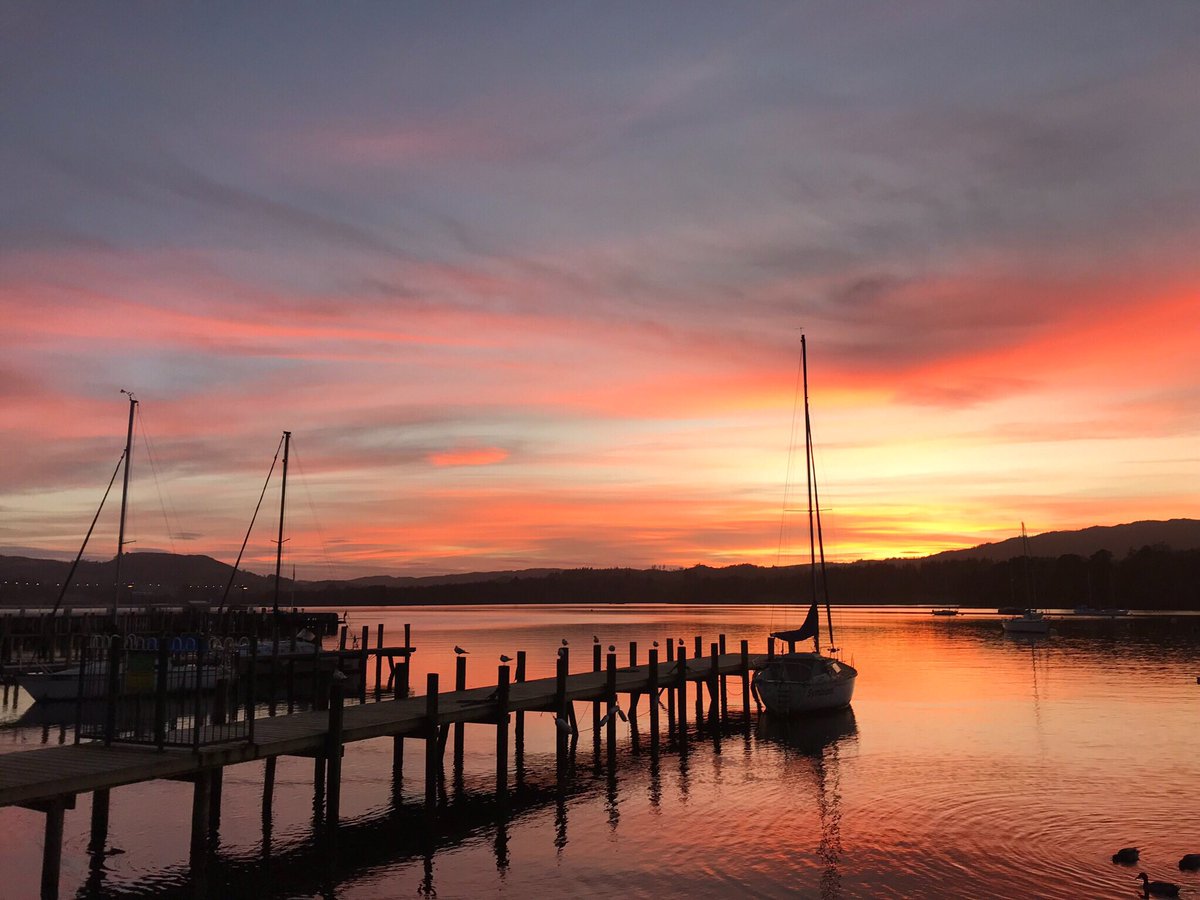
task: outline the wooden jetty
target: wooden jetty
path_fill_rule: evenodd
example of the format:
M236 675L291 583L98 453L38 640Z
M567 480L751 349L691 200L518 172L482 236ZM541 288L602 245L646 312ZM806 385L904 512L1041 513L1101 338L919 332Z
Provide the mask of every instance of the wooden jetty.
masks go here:
M660 661L657 648L638 666L637 643L629 644L629 665L618 669L615 651L603 655L598 644L593 648L592 672L570 674L569 649L559 649L556 676L525 681L525 651L518 652L514 680L507 665L499 666L495 684L465 690L465 659L457 660L455 691L439 692L439 675L429 674L425 695L409 696L409 656L396 666L395 698L345 706L343 685L335 680L330 690L328 710L300 712L257 720L249 740L215 744L197 743L197 749L165 749L84 743L0 755L0 807L16 805L46 813L42 876L42 897L57 898L65 811L74 808L77 794L92 793L91 847L103 847L107 839L109 795L114 788L162 778L193 782L192 866L203 867L210 835L219 827L223 767L265 759L263 810L270 808L276 761L280 755L314 758L314 792L324 803L326 827L338 828L343 745L390 735L393 739L393 770L402 770L405 738L426 741L425 806L433 815L443 774L443 754L450 727L482 722L496 727L496 793L503 799L509 788L509 722L514 718L520 736L525 712L553 712L557 726L556 751L562 775L571 735L578 735L574 704L580 700L596 704L596 742L604 722L610 758L615 754L617 715L626 715L636 724L639 697L648 694L649 744L655 753L659 737L660 691L668 695L668 725L685 741L689 685L695 685L698 715L707 690L710 717L725 711L726 677L740 677L744 709L750 709L751 673L765 664L771 654L750 654L745 640L737 653L724 653L724 636L705 657L687 658L684 646L667 642L667 659ZM622 694L630 699L623 710L618 702ZM603 720L597 714L602 705L608 708Z

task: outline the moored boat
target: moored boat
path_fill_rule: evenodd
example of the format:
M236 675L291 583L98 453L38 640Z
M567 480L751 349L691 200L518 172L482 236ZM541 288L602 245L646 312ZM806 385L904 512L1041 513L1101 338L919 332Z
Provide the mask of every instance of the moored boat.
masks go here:
M808 484L809 516L810 569L812 574L812 600L801 628L770 633L771 638L785 642L788 652L771 657L763 668L756 672L752 684L755 693L769 714L787 716L841 709L851 704L857 673L855 668L837 657L821 654L818 598L822 593L827 617L830 655L837 652L834 642L821 524L819 499L816 485L808 391L806 346L803 334L801 338L804 406L806 474ZM796 643L813 639L812 652L796 651Z

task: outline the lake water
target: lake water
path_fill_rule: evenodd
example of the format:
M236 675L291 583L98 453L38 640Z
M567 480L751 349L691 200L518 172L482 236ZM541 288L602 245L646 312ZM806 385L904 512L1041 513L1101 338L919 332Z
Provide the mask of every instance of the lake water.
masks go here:
M433 823L422 816L424 742L408 740L403 782L393 783L390 738L348 745L343 765L342 832L335 848L313 837L312 760L281 758L267 838L261 815L262 762L226 770L220 844L206 884L211 896L379 898L406 897L952 897L1126 898L1140 896L1140 869L1200 896L1200 874L1178 872L1177 859L1200 846L1200 617L1090 621L1064 615L1048 638L1004 636L996 616L931 617L927 610L835 609L837 643L860 672L852 712L783 724L742 709L740 681L729 679L729 722L697 724L693 706L685 745L663 733L658 754L649 753L644 697L640 754L633 753L628 724L621 723L615 765L593 739L591 707L579 706L580 735L574 767L564 783L556 778L553 722L548 714L526 714L523 770L506 807L493 801L495 728L469 725L461 770L446 750L445 807ZM732 650L745 637L755 653L765 650L767 631L790 624L771 608L614 605L389 609L350 612L351 626L385 622L390 643L399 644L404 621L413 625L415 691L422 692L430 670L452 685L456 643L469 650L468 684L494 684L499 654L527 650L529 679L553 675L555 651L565 636L573 649L572 671L589 670L593 634L627 661L629 641L638 641L642 660L654 639L703 637L705 649L722 632ZM67 814L62 873L62 896L106 897L192 896L197 890L188 868L191 785L154 782L113 790L108 846L125 852L92 859L87 852L90 796ZM33 811L0 808L0 898L37 896L44 816ZM0 754L71 740L69 729L29 722L28 699L0 711ZM1129 868L1109 862L1116 848L1140 846L1141 865Z

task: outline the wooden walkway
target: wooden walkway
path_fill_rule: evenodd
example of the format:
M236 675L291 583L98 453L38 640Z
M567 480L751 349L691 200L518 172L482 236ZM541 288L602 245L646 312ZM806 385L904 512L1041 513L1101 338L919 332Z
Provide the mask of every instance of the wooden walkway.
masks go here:
M84 793L165 778L191 778L202 772L234 764L284 755L321 756L329 749L331 714L316 710L256 720L254 741L201 747L199 751L85 743L0 755L0 807L18 805L39 808ZM340 740L342 744L387 736L429 738L442 725L477 722L496 724L501 716L496 685L436 694L436 721L430 721L428 695L393 699L344 707ZM565 701L605 701L613 694L641 694L680 683L677 662L659 664L656 680L652 686L649 665L567 675ZM686 682L711 685L714 676L739 676L764 666L766 654L726 654L686 660ZM506 712L556 711L558 680L552 677L508 685Z

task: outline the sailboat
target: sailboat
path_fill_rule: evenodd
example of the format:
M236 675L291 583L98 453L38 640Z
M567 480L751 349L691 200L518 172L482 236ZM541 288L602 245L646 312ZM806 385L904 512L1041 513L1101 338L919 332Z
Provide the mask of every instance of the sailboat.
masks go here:
M753 687L768 713L786 716L840 709L850 705L858 672L855 668L835 657L822 654L820 645L819 586L823 589L829 639L829 653L837 652L834 642L815 468L808 391L806 343L801 335L801 359L804 407L806 473L808 492L810 567L812 575L812 601L801 628L770 633L770 638L786 643L787 652L773 656L754 676ZM811 639L813 643L813 651L796 651L796 644Z
M1002 628L1005 633L1016 634L1048 634L1050 629L1050 622L1045 618L1044 613L1032 606L1019 614L1002 621ZM1024 558L1027 596L1031 604L1035 603L1031 572L1031 558L1029 552L1025 522L1021 522L1021 535Z

